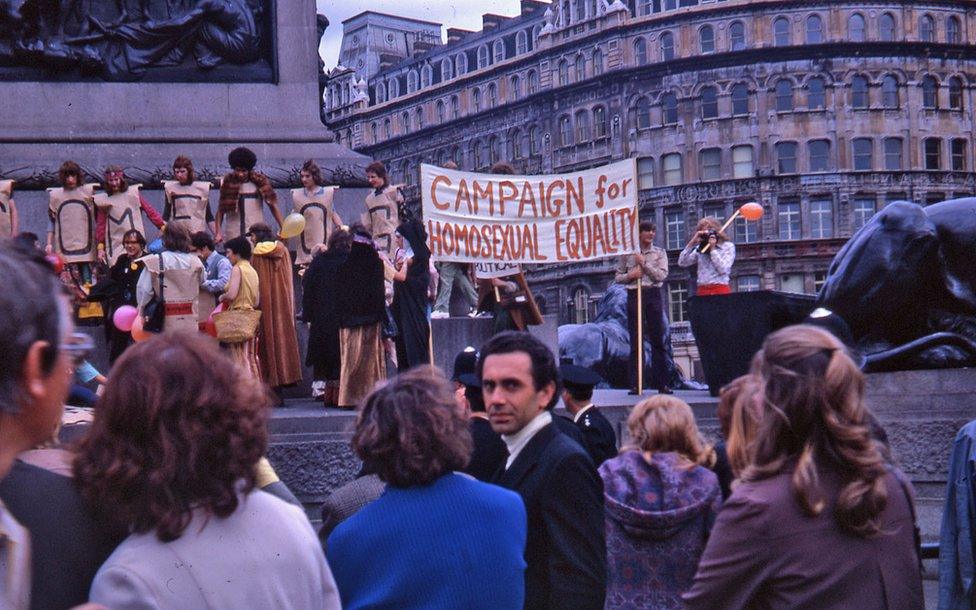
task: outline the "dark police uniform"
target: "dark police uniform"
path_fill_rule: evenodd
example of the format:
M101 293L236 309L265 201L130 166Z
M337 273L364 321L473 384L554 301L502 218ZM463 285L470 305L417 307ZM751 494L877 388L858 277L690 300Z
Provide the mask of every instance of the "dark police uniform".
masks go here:
M612 425L608 420L592 403L576 414L574 421L581 434L582 439L581 444L593 460L594 464L598 467L605 461L617 455L616 437ZM567 389L580 388L587 388L591 390L596 385L602 381L601 377L596 373L586 368L570 364L562 364L560 368L560 374Z

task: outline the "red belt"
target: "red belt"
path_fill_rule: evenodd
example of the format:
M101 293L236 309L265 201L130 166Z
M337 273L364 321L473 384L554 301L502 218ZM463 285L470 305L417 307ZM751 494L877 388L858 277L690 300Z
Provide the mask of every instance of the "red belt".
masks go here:
M169 316L193 315L193 311L192 302L179 302L177 303L165 302L165 315Z
M709 296L730 294L731 290L728 284L702 284L697 287L697 296Z

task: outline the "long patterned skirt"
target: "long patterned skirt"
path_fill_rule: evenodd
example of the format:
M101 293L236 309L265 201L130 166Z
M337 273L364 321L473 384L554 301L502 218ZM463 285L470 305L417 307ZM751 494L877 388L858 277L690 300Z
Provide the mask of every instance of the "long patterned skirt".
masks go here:
M341 366L338 405L342 407L356 407L365 396L369 394L377 383L386 377L384 354L381 336L381 324L377 323L372 325L340 329Z
M227 344L228 350L233 360L246 371L247 375L257 379L261 379L260 364L259 366L257 344L258 338L256 337L243 342Z

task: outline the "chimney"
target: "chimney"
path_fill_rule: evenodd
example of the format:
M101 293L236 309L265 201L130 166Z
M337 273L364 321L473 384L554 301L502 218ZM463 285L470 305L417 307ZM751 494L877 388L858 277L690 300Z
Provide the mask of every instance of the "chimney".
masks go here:
M472 31L458 28L448 28L447 33L447 40L448 44L460 41L467 35L472 33Z

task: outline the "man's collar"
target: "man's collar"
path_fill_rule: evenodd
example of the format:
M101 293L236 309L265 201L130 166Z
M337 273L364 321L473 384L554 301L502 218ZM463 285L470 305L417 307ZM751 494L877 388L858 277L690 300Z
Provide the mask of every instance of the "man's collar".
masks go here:
M514 434L501 436L507 447L509 454L506 468L510 467L520 452L529 442L535 434L548 425L552 423L553 417L550 411L544 410L529 422L520 430Z
M585 406L581 409L574 415L573 420L576 423L578 423L586 411L593 407L593 403L591 402Z

